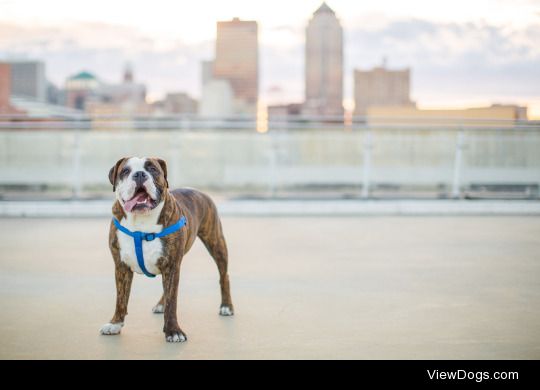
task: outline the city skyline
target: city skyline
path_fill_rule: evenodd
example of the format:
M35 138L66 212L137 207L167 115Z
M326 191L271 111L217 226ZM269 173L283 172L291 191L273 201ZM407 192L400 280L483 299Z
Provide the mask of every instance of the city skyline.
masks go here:
M200 60L211 59L215 35L215 21L235 18L258 21L260 27L261 65L261 100L266 103L303 101L304 91L304 30L312 13L323 2L319 1L258 3L254 5L244 1L232 1L225 4L202 1L192 7L187 2L178 2L178 12L157 12L155 17L148 17L148 7L119 2L109 4L99 1L83 13L74 6L62 1L48 1L46 10L40 2L24 1L0 1L0 59L35 59L46 61L48 78L60 87L68 76L86 68L107 81L117 81L118 71L126 61L132 62L140 81L148 85L150 99L155 101L171 91L185 91L200 98ZM412 71L412 99L426 107L457 107L487 105L493 103L515 103L528 105L531 119L540 117L540 50L535 43L540 39L540 7L532 2L478 1L431 5L424 1L409 1L406 7L400 3L387 1L354 3L336 0L327 2L336 12L343 24L345 36L345 103L349 110L353 95L353 69L369 69L379 64L385 55L390 68L410 67ZM153 3L154 9L171 9L173 3L158 1Z

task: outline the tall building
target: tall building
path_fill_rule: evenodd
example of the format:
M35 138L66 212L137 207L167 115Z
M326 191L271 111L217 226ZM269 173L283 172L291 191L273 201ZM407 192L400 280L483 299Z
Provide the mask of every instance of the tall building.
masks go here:
M198 110L198 102L187 94L182 92L178 92L176 93L167 93L163 103L164 103L164 111L168 114L196 114Z
M203 87L210 81L214 78L213 73L214 61L211 60L201 61L201 82Z
M13 106L10 98L11 94L11 78L10 63L0 63L0 115L20 115L25 113L25 112Z
M515 121L526 121L528 118L527 111L527 107L523 106L508 104L492 104L491 106L460 109L419 109L414 106L372 106L367 109L366 119L369 124L376 125L431 124L437 124L482 127L486 126L491 127L495 126L500 127L515 127Z
M47 85L47 92L46 90L47 98L47 102L48 104L59 105L65 105L65 92L64 90L57 87L57 86L50 82L48 82Z
M96 92L96 98L92 100L96 103L100 103L116 105L121 105L129 108L137 106L146 102L146 87L144 84L135 82L134 72L131 65L127 64L124 70L121 82L112 84L102 82Z
M129 84L134 82L134 77L132 65L129 63L127 63L124 70L123 79L123 83L125 84Z
M10 65L5 63L0 63L0 113L6 111L10 106L11 82Z
M383 65L367 71L357 70L354 71L355 116L366 116L370 107L414 107L414 103L410 100L410 69L396 70L388 70L383 62Z
M226 80L212 79L203 86L201 100L198 109L199 115L209 118L225 118L240 114L241 114L235 106L234 92L231 87L231 84Z
M214 61L213 66L213 78L227 81L232 89L234 97L234 113L239 114L255 114L257 109L258 95L258 26L256 21L243 21L235 18L231 21L217 22L217 35Z
M100 84L96 77L89 72L83 71L67 79L65 86L66 94L66 106L76 109L83 110L86 108L87 101L93 96L95 95L95 91L99 88Z
M343 116L343 29L335 13L325 2L316 10L308 24L306 31L305 62L305 102L303 110L303 115L330 116Z
M47 98L47 83L45 75L45 64L40 61L10 61L11 77L11 95L34 99L38 101L45 102Z

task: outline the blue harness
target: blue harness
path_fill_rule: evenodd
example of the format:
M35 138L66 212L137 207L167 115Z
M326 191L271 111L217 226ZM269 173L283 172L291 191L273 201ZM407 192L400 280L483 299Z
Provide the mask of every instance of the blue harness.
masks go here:
M147 276L152 278L156 276L148 271L145 266L142 245L142 240L149 241L153 241L154 239L163 237L173 233L179 230L186 225L186 219L183 215L179 220L179 221L172 225L164 229L158 233L146 233L138 231L133 232L121 225L119 221L115 218L113 218L113 222L118 230L131 237L134 239L135 249L138 264L143 273Z

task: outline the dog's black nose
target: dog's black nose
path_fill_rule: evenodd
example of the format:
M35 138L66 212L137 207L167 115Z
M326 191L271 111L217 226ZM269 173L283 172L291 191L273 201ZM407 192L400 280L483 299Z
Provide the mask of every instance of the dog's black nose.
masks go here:
M147 177L148 177L146 173L142 171L138 171L133 174L133 179L136 183L137 185L141 185L146 181Z

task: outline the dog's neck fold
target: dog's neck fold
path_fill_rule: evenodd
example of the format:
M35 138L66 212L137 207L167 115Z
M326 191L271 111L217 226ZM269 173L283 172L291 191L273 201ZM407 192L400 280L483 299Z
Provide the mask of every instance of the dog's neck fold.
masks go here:
M162 200L155 208L143 213L125 212L125 221L126 225L141 231L148 232L155 232L160 230L161 226L158 222L160 218L163 208L165 204L165 200Z

